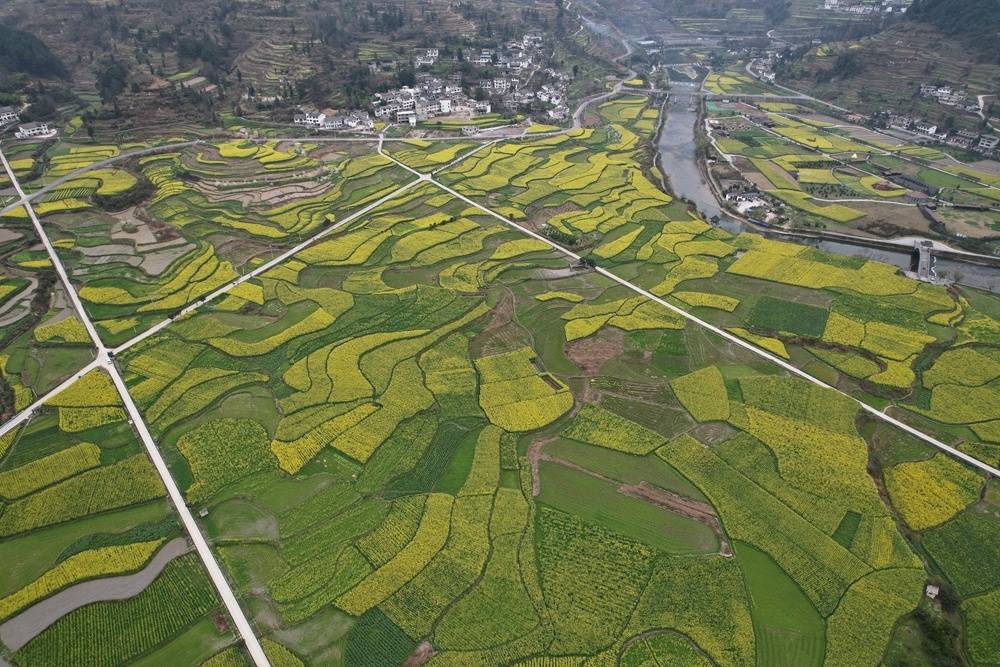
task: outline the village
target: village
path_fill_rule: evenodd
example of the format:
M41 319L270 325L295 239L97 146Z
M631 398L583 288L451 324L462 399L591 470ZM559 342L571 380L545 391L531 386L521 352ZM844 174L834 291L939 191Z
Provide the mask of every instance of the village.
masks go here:
M847 0L824 0L823 8L827 11L859 15L898 14L904 14L912 3L912 0L881 0L869 1Z
M55 136L57 131L49 126L49 122L35 122L21 123L14 134L15 138L19 139L38 138L49 138ZM12 107L3 105L0 109L0 131L20 121L19 113Z
M468 55L461 49L426 47L413 49L414 83L375 93L369 108L337 111L330 109L301 109L293 118L294 124L316 130L366 132L373 131L376 123L395 123L415 125L433 118L472 119L486 114L501 113L512 116L519 113L552 122L564 121L570 114L566 101L566 88L570 80L569 75L551 67L543 67L543 37L538 34L526 34L519 40L510 41L498 48L481 48Z

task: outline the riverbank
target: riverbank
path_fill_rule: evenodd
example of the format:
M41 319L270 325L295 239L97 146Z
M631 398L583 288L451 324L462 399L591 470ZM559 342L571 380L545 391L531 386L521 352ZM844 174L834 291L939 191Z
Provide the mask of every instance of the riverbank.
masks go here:
M718 191L702 161L697 158L697 131L702 119L698 104L690 105L691 99L684 92L697 92L697 84L674 83L670 97L662 106L660 125L655 140L659 167L672 193L694 205L707 220L717 217L719 226L733 233L748 231L811 245L825 251L877 260L895 265L909 271L913 240L872 238L825 230L785 230L757 224L724 208L719 198ZM1000 259L949 248L937 244L934 253L936 260L935 266L937 274L966 286L1000 293Z

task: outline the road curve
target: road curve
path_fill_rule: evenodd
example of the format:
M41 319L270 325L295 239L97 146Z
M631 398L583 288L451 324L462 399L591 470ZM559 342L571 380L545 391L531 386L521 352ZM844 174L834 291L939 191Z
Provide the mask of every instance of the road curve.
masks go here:
M270 667L269 661L258 638L255 634L214 554L187 505L183 495L174 479L125 383L121 374L98 334L59 256L56 252L30 201L22 189L5 154L0 149L0 158L11 182L20 198L77 314L90 336L97 351L97 358L93 363L105 370L115 384L136 434L142 442L155 469L162 481L169 497L198 553L205 568L242 639L249 655L256 667ZM30 417L36 403L14 418L24 421Z
M0 625L0 640L12 651L17 651L50 626L66 615L84 606L97 602L130 599L145 590L172 560L190 551L191 547L185 538L179 536L163 546L142 570L126 575L89 580L68 587L33 605Z

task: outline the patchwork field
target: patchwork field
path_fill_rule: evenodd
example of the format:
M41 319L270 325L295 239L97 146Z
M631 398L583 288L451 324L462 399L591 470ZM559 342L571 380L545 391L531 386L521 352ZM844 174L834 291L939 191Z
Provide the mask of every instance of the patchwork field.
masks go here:
M943 647L984 664L995 662L1000 527L995 479L862 410L862 400L993 466L1000 458L1000 299L991 294L919 284L886 265L716 229L662 190L649 147L657 116L649 98L629 94L598 106L599 127L491 143L413 141L329 147L223 142L143 158L124 170L151 188L125 209L49 214L43 220L104 342L114 345L126 386L273 665L877 665L907 643L921 612L945 614L963 644ZM14 566L0 574L0 607L9 617L80 582L139 571L183 535L107 377L96 370L50 401L0 451L0 550ZM245 664L248 660L195 556L177 554L155 579L123 603L96 602L74 611L23 645L12 645L0 619L0 640L13 664ZM866 186L801 150L769 154L761 143L762 174L793 194L803 172L819 185ZM79 340L79 327L60 319L32 330L36 342ZM773 360L779 358L830 387L796 376ZM923 596L927 582L945 591L937 603ZM80 641L94 631L112 638L104 642Z
M2 437L0 472L0 551L5 565L0 581L0 640L9 652L9 660L19 665L87 664L116 665L144 656L155 661L181 655L187 660L207 659L237 639L199 560L189 548L161 481L128 425L116 391L106 373L94 370L48 401L26 427Z
M741 176L782 207L773 223L796 227L838 228L886 237L918 233L944 233L960 244L971 238L988 245L997 237L991 212L944 208L932 224L918 206L930 193L956 203L989 206L1000 197L1000 183L994 174L959 162L932 148L912 144L787 103L758 102L746 118L732 115L729 108L709 112L714 147Z

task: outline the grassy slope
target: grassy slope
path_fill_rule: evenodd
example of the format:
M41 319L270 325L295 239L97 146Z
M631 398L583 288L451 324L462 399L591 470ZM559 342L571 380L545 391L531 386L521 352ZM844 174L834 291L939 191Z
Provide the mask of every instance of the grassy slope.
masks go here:
M850 50L859 55L864 65L862 72L856 76L818 84L815 79L816 72L834 67L838 52L848 51L847 45L822 45L828 47L831 55L819 56L815 48L800 61L781 82L847 108L871 112L887 107L936 120L953 109L919 97L919 84L924 81L951 85L974 94L987 94L996 91L1000 83L1000 65L977 61L976 54L963 46L956 39L947 37L935 29L919 23L908 22L859 41L861 47ZM958 116L974 121L973 117L957 112Z

